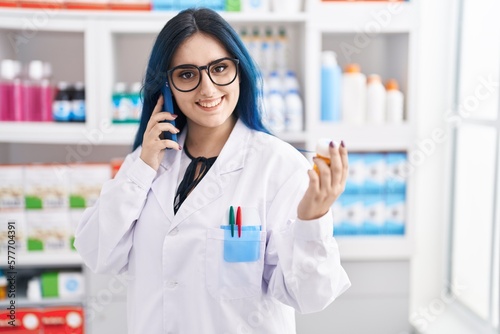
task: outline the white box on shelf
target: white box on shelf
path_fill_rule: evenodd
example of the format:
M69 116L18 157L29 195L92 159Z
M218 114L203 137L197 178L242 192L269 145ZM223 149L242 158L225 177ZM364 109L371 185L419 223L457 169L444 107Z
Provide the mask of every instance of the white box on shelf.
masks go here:
M24 209L25 205L24 200L24 171L22 166L18 166L2 165L0 168L0 210L15 210Z
M68 225L69 219L69 213L67 209L62 209L60 210L31 210L26 212L27 230L28 230L27 239L27 245L28 251L69 251L69 240L70 230Z
M97 200L100 195L102 185L111 178L111 168L109 164L69 164L68 169L69 199L70 203L69 204L70 208L84 208L92 206Z
M24 190L27 210L34 209L64 209L68 208L68 183L67 168L63 165L29 165L25 167Z

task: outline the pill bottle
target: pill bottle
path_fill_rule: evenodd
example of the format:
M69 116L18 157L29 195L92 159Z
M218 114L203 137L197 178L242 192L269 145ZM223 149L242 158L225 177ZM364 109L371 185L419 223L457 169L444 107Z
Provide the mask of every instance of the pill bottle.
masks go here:
M317 141L316 150L316 157L321 159L327 163L329 166L330 164L330 159L329 146L332 141L331 139L327 138L322 138ZM315 163L313 169L318 173L319 173L318 167L317 167ZM334 140L333 142L335 147L338 147L338 145Z

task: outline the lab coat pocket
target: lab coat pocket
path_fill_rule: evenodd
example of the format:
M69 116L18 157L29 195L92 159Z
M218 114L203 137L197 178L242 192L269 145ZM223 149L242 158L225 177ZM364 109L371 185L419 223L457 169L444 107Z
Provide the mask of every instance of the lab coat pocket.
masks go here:
M263 272L266 233L257 229L253 230L243 230L241 239L236 234L232 238L230 230L212 228L207 230L206 269L206 284L209 292L215 299L232 299L247 298L259 295L261 291L262 276Z

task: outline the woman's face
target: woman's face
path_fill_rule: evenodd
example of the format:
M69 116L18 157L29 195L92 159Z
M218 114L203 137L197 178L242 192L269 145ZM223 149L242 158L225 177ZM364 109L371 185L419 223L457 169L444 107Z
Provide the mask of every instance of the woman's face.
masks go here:
M232 123L230 119L239 98L239 79L237 78L231 84L224 86L215 85L209 78L206 70L201 70L201 81L198 87L192 91L188 92L182 92L172 87L172 92L176 101L178 106L187 117L188 126L193 127L212 128L216 128L222 125L228 126ZM204 66L215 60L231 56L225 49L219 41L207 35L200 33L196 33L181 44L174 54L170 65L170 69L180 65L189 64L200 66Z

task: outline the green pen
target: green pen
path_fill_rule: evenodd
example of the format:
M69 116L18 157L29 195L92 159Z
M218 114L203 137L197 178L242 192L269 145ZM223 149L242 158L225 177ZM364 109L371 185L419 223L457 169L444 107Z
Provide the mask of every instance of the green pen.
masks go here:
M229 219L229 224L231 228L231 237L234 237L234 228L235 222L234 211L233 206L230 206Z

